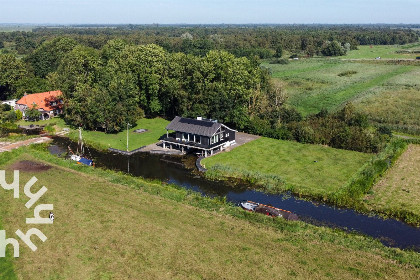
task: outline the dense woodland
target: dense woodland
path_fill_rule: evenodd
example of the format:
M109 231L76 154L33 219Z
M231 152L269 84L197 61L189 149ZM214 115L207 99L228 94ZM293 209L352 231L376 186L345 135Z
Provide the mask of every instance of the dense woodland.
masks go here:
M83 45L97 49L101 49L109 40L122 38L127 42L133 44L157 44L169 52L180 52L203 56L210 50L225 50L237 56L243 56L265 58L272 57L279 48L293 53L311 56L321 54L326 42L338 41L343 47L347 43L351 49L355 49L359 45L379 45L402 44L418 41L418 32L405 26L381 25L278 25L268 26L238 25L194 26L120 25L122 26L104 27L94 26L88 27L42 27L36 28L31 32L0 32L0 45L5 42L14 42L16 51L20 54L29 54L45 41L62 36L68 37Z
M287 52L293 55L342 55L362 44L401 44L418 41L418 33L409 29L398 29L387 27L342 27L305 26L271 27L163 27L122 26L115 28L39 28L31 32L0 32L0 47L10 46L0 54L0 98L4 100L13 97L18 98L27 93L59 89L63 91L65 104L65 119L71 124L93 130L101 130L111 133L123 130L127 122L132 123L143 116L152 117L160 116L170 119L177 115L189 117L203 116L219 120L237 129L275 138L295 140L306 143L318 143L340 148L371 152L378 152L388 131L369 131L365 116L355 113L351 104L336 114L322 111L318 114L304 118L292 107L285 105L286 96L282 83L271 80L268 71L260 67L260 58L281 57Z

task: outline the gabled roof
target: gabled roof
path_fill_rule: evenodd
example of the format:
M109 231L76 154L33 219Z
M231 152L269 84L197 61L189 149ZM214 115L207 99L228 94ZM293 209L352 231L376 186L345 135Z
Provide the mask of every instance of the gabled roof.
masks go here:
M39 93L29 94L24 96L15 103L18 104L25 105L29 108L32 108L34 104L36 104L38 109L41 109L47 111L51 111L58 107L56 106L51 106L50 103L52 101L56 101L58 96L62 95L62 92L59 90L55 91L52 91Z
M177 116L167 125L166 129L171 130L187 133L210 137L215 134L222 125L221 123L218 123L207 120L199 120L187 118Z

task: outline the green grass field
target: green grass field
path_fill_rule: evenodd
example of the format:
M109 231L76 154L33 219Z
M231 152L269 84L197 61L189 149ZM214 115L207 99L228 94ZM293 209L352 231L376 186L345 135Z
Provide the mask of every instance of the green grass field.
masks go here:
M416 134L420 134L420 110L417 109L420 108L420 67L414 67L411 71L394 77L388 80L383 86L373 88L354 102L356 109L368 115L369 119L375 123L380 124L385 124L394 130Z
M414 59L418 56L420 56L420 53L397 53L397 51L405 50L407 51L411 50L412 51L420 51L420 42L415 44L411 44L402 46L400 45L376 45L370 46L368 45L358 46L358 50L352 50L348 52L345 56L341 56L340 58L345 59L374 59L377 57L381 57L381 59Z
M355 174L362 165L372 157L372 155L357 152L335 149L318 145L302 144L295 142L278 140L267 138L261 138L236 148L229 152L223 153L207 158L202 161L206 168L211 168L216 165L229 168L233 170L224 175L241 178L243 174L248 172L260 174L264 176L279 176L286 184L278 186L279 190L293 186L294 192L317 196L336 192Z
M149 119L144 118L137 121L136 126L129 129L129 150L133 150L140 147L158 142L159 138L166 133L165 128L169 122L161 118ZM114 134L109 134L97 131L84 131L82 133L84 141L89 145L97 148L104 149L113 148L122 150L126 150L127 144L127 130ZM78 130L72 130L69 135L70 139L77 140L78 138ZM143 128L149 131L139 134L132 131Z
M368 208L385 212L409 211L415 215L420 216L420 145L409 145L407 151L398 159L396 163L373 188L372 193L368 194L365 199Z
M358 110L366 114L373 123L388 125L392 130L416 134L420 134L420 113L419 109L420 84L419 80L420 66L379 63L347 61L336 59L302 59L285 65L262 63L266 67L272 70L272 77L283 80L288 98L287 103L295 107L304 115L317 113L322 109L333 111L340 109L346 102L353 102Z
M250 213L220 201L194 194L189 191L120 174L76 165L45 153L25 148L1 155L2 169L7 170L8 174L25 160L34 165L47 163L51 168L47 170L20 172L20 182L27 182L33 175L38 178L33 191L45 184L49 191L41 198L40 203L54 203L55 218L54 225L37 225L48 238L43 244L34 236L32 240L39 248L34 253L21 243L20 258L2 260L3 267L14 268L14 273L3 274L2 280L16 279L230 279L245 278L282 279L299 278L382 279L386 277L394 279L414 279L420 274L420 263L419 254L386 247L366 237L327 228L314 226L300 222L288 222ZM30 226L25 224L25 218L34 215L25 207L26 197L22 194L19 199L14 199L10 191L0 190L0 216L7 233L20 229L25 232Z

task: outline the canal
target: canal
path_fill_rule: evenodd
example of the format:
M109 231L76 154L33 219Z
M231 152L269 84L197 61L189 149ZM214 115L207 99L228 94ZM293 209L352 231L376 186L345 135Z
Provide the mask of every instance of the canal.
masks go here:
M247 185L224 181L211 181L206 179L185 167L185 162L194 162L193 156L182 156L157 155L146 153L139 153L129 156L88 149L88 151L98 167L125 172L135 176L151 179L157 179L168 183L175 184L211 197L226 196L227 200L236 204L243 200L250 200L288 210L298 215L301 220L317 225L339 228L349 231L353 231L379 239L385 245L404 249L410 248L420 253L420 228L416 228L394 219L384 219L380 217L362 214L350 209L337 208L326 204L298 199L292 195L288 194L272 195L250 189ZM55 137L49 149L51 153L66 155L68 145L74 150L77 144L66 138Z

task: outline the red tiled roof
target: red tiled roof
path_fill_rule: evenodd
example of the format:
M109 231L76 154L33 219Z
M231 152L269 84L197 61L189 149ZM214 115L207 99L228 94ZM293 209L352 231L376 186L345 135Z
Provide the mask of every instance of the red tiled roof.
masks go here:
M59 90L55 91L52 91L39 93L29 94L24 96L16 102L16 104L20 104L28 106L28 108L32 108L34 103L35 104L37 105L37 109L42 109L46 111L51 111L58 107L56 106L51 106L50 103L52 101L56 101L58 96L62 95L62 92Z

